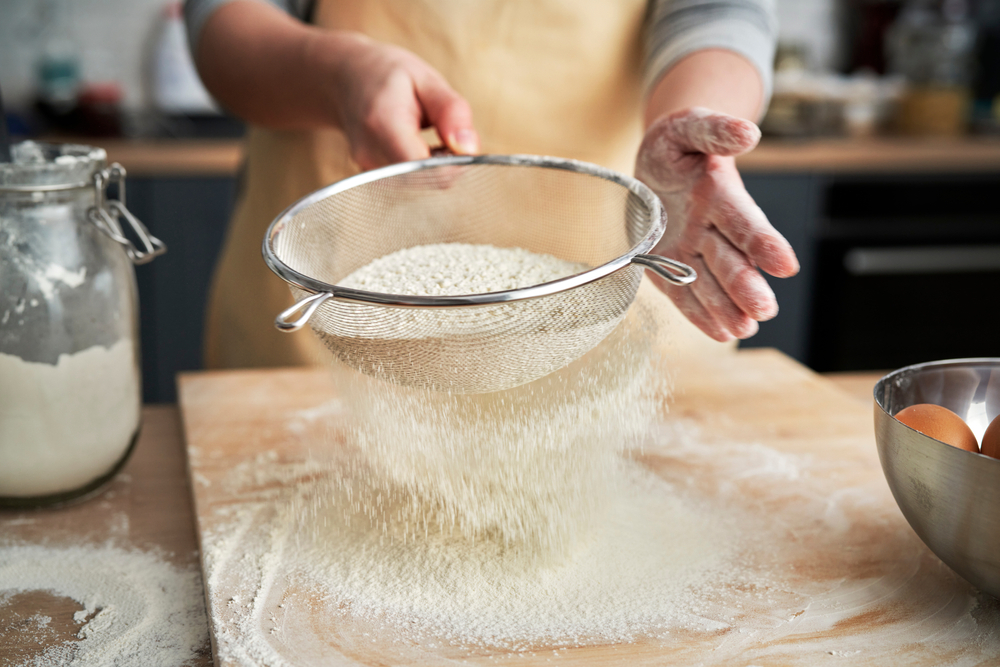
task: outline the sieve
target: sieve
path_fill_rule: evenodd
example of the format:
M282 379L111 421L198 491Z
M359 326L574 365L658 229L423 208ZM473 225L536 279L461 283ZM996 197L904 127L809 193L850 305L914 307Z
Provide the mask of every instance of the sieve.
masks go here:
M308 323L335 358L360 371L399 384L455 393L483 393L512 388L536 380L574 361L601 342L625 316L647 268L672 284L685 285L695 280L695 271L680 262L649 253L665 232L666 216L660 201L648 187L633 178L593 164L560 158L521 155L437 156L365 172L317 190L296 202L271 223L262 244L265 264L289 285L297 303L278 315L274 324L282 331L296 331ZM586 270L548 282L511 290L451 296L395 295L341 287L336 283L372 261L405 248L440 243L488 244L499 247L515 247L581 264Z

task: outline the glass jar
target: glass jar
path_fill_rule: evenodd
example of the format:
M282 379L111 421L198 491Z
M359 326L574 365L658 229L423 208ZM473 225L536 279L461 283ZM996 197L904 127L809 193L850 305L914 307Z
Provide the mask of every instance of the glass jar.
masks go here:
M887 57L890 71L903 77L907 85L897 104L895 129L903 134L956 136L966 131L970 99L970 86L976 33L974 25L969 18L967 3L963 0L912 0L903 9L887 33Z
M33 507L57 504L86 497L107 483L126 462L139 432L141 405L137 297L133 264L146 262L166 250L125 207L124 170L117 164L108 167L105 150L86 146L25 142L12 146L12 163L0 163L0 507ZM107 187L117 183L117 199L108 198Z

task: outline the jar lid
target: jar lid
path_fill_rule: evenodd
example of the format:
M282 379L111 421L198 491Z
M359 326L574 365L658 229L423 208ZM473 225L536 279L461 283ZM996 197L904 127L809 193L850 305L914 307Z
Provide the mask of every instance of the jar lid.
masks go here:
M105 149L77 144L54 144L31 141L23 141L11 146L12 162L0 164L0 192L46 192L93 188L93 174L106 166L107 158Z

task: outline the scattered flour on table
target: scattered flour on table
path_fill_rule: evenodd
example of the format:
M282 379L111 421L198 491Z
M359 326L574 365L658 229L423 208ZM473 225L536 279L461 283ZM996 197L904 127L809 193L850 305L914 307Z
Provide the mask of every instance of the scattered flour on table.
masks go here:
M0 353L0 496L27 497L46 495L79 488L107 473L124 454L138 428L140 416L139 382L133 340L122 339L109 348L95 346L71 355L61 354L57 364L30 362L13 355Z
M57 596L71 598L84 607L73 616L79 627L77 639L50 647L26 663L35 667L78 666L135 667L179 667L190 663L205 650L207 622L203 600L201 577L197 567L179 568L151 553L124 550L110 546L81 546L59 547L9 544L0 546L0 609L19 593L45 590ZM49 618L37 614L34 619L40 639L45 637Z
M949 637L970 656L969 664L999 655L988 630L1000 612L961 588L910 628L878 616L886 598L897 612L899 591L948 591L955 579L927 567L908 528L873 502L871 488L837 487L835 474L811 460L755 443L708 442L695 431L658 421L671 391L654 343L662 334L648 305L639 300L611 335L580 359L534 382L505 391L464 395L402 387L335 365L339 401L294 413L286 425L289 439L311 438L307 460L272 450L233 468L221 482L238 502L219 504L202 536L219 658L239 664L291 665L318 659L452 665L473 658L569 651L581 646L666 642L676 663L795 663L800 640L815 649L857 652L858 659L876 655L884 644L877 633L911 632L913 652L929 637ZM446 280L434 278L399 290L385 285L405 278L375 273L356 287L386 292L445 289ZM866 578L852 579L857 553L871 553L873 543L882 544ZM472 274L446 285L452 294L485 291L507 284L490 282L472 289ZM823 634L858 615L867 618L872 632ZM331 432L317 439L315 425L331 417ZM660 652L637 652L645 664L656 664Z

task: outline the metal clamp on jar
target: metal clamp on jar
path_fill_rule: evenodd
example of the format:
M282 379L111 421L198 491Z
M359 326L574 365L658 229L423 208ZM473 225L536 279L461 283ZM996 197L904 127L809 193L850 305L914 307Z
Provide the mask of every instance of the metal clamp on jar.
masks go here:
M139 433L141 403L137 294L133 264L146 263L167 250L125 207L125 170L115 163L108 168L105 150L86 146L23 142L12 147L12 163L0 163L0 436L0 506L21 507L52 505L85 497L105 485L125 463ZM117 198L108 197L107 187L117 184Z

